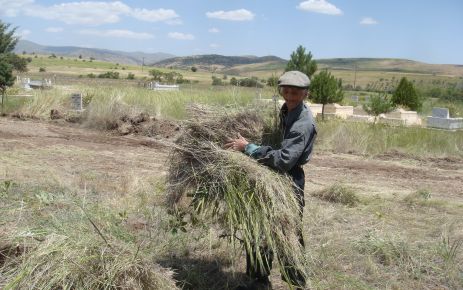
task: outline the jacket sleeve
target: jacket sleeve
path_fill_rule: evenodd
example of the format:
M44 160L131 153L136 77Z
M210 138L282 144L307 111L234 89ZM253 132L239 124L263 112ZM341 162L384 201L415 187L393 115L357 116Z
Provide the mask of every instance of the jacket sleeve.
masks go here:
M269 146L261 146L255 149L250 155L252 157L258 160L259 163L263 164L282 172L287 172L293 168L302 155L306 147L310 133L310 127L305 130L291 130L282 143L281 149L275 150Z

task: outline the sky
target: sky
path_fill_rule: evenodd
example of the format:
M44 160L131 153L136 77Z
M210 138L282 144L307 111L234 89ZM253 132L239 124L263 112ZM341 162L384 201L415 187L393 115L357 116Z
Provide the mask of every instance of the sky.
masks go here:
M400 58L432 63L447 64L463 64L463 1L459 0L267 0L169 0L149 1L145 0L95 1L27 0L0 0L0 20L17 27L17 33L20 37L43 45L62 46L78 46L126 51L163 52L180 56L204 54L278 56L287 59L298 45L303 45L316 59L354 57Z

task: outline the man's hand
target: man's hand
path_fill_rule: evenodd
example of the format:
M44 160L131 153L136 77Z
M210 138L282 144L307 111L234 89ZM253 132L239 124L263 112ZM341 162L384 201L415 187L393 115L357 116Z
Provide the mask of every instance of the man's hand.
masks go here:
M245 149L246 145L250 144L249 143L246 139L239 134L238 133L238 138L235 139L229 138L227 142L224 146L225 149L230 149L243 152Z

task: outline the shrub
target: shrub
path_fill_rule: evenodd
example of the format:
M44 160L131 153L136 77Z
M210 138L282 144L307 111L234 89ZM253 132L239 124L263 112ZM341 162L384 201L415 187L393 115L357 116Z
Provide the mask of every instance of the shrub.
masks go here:
M103 73L98 75L98 78L104 78L115 79L119 79L119 72L109 71L110 72Z
M222 86L223 84L223 83L222 79L219 78L215 76L212 76L212 85L215 86Z
M256 77L250 77L252 78L247 78L241 79L238 81L238 85L244 87L253 87L262 88L263 86Z

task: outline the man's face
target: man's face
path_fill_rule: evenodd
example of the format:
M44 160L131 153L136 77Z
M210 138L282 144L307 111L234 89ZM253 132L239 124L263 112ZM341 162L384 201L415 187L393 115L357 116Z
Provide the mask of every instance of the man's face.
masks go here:
M283 86L281 87L280 88L280 93L283 97L287 105L289 111L291 111L299 105L304 99L307 95L307 90L301 88L289 86Z

